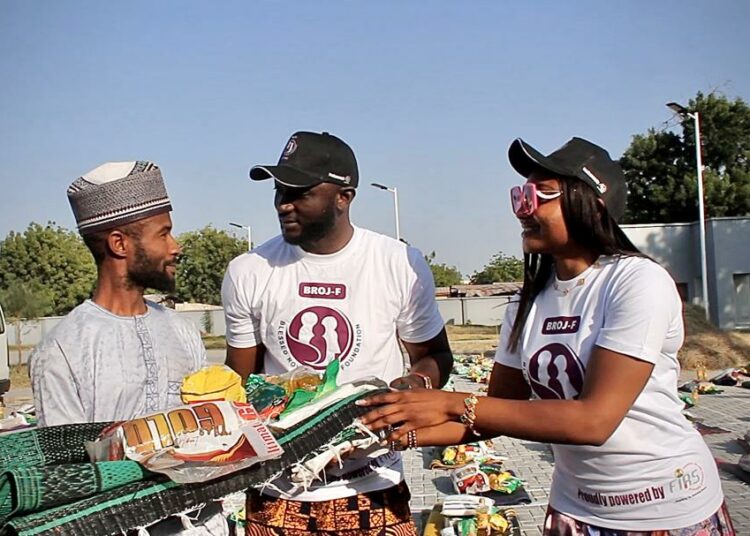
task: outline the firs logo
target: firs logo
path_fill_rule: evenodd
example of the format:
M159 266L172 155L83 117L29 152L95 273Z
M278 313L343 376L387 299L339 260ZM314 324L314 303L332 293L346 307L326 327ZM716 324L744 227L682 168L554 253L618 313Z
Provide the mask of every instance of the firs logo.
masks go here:
M346 298L346 286L342 284L332 283L320 283L304 282L299 284L299 296L306 298L312 298L335 299L340 300Z
M682 468L678 468L675 472L675 478L668 483L669 493L672 495L694 491L704 488L704 473L702 467L695 463L689 463Z
M542 334L546 335L555 334L570 334L578 332L580 325L580 316L571 317L563 316L558 317L553 317L545 319L542 326Z

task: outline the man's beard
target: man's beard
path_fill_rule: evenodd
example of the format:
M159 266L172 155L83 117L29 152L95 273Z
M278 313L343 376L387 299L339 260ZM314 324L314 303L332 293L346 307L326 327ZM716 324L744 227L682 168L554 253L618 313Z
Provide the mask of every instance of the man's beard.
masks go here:
M175 279L167 273L166 268L169 263L148 257L145 250L138 244L135 253L134 266L128 270L128 279L131 285L146 289L150 288L156 290L170 293L175 291Z
M290 244L304 246L308 244L314 244L327 236L335 226L336 218L334 208L330 206L330 209L322 212L317 220L311 221L305 225L297 236L288 236L284 233L282 225L282 235L285 241Z

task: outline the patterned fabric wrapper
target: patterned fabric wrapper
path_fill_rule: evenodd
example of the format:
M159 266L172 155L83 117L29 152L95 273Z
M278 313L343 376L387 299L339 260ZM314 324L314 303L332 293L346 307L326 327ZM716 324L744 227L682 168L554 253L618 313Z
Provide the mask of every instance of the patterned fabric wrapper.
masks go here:
M302 502L264 496L256 491L249 492L246 536L304 536L313 532L317 534L346 534L350 536L416 536L416 529L413 523L409 505L410 495L407 485L403 482L397 486L384 490L361 494L345 498L319 502Z
M47 479L45 467L68 467L60 464L80 464L89 460L84 446L86 441L93 441L109 423L85 423L36 429L0 435L0 524L4 523L10 515L45 508L57 503L44 501L42 488ZM51 470L53 482L57 482L60 475L64 479L63 472Z
M720 509L713 515L701 522L691 526L678 529L646 531L629 531L605 528L592 525L574 519L550 507L548 508L544 525L544 535L564 534L570 536L736 536L726 503L723 503Z

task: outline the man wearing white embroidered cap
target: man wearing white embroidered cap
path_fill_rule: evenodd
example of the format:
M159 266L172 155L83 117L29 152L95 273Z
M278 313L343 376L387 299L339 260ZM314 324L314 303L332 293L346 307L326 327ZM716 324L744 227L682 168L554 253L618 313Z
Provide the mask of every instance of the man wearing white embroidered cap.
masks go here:
M85 422L124 420L180 404L179 389L183 377L205 365L206 355L197 329L170 310L143 299L144 288L151 288L167 292L174 291L176 262L181 249L172 235L171 204L158 166L149 161L107 163L76 179L70 186L67 193L82 238L95 259L98 275L93 297L73 309L38 345L30 359L32 384L40 426Z
M126 420L181 404L180 387L183 378L206 365L206 353L197 329L170 310L143 299L144 289L149 288L169 292L174 291L176 261L181 249L172 235L171 205L158 165L145 161L106 163L78 178L69 187L67 193L81 236L95 259L98 275L93 297L73 309L39 344L30 358L32 386L40 427L72 423ZM228 534L228 525L217 502L191 514L195 525L190 534ZM179 518L169 518L148 528L148 534L163 536L183 533L183 524Z

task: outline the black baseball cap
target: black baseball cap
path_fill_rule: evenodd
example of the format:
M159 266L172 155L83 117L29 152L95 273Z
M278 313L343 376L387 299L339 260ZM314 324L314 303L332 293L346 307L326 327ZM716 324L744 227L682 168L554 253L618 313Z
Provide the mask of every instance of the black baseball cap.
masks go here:
M302 188L316 185L325 182L357 188L358 182L358 168L355 156L351 148L341 139L328 133L296 132L289 139L280 157L277 165L261 165L251 168L249 175L252 180L265 180L271 178L285 186Z
M510 163L519 174L527 178L534 170L542 170L557 176L579 179L592 188L604 202L610 215L617 221L621 218L625 211L627 202L627 187L624 175L619 164L613 160L605 149L585 139L574 137L563 146L546 156L519 138L513 141L508 152Z

